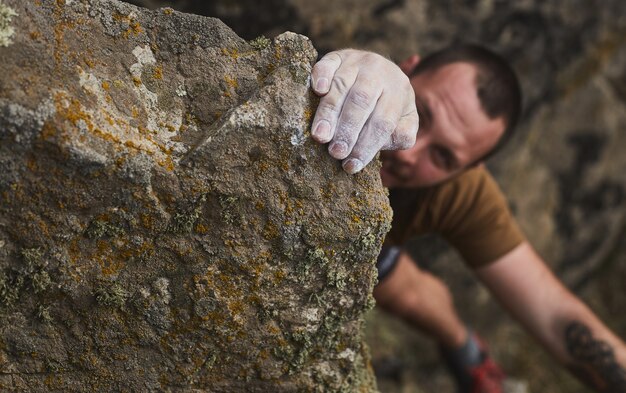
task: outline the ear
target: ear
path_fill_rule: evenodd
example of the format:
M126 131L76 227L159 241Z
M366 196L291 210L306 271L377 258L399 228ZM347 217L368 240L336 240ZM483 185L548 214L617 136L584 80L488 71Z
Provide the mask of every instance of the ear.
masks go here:
M416 54L413 54L413 55L404 60L405 61L400 62L399 67L406 75L410 75L418 64L420 60L420 56Z

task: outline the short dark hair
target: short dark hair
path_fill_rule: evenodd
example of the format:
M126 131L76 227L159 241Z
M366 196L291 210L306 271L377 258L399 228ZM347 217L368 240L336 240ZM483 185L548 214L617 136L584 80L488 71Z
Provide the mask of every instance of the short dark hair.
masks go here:
M521 113L522 97L520 84L517 76L511 66L504 58L493 51L477 44L464 43L452 45L429 55L420 61L410 76L414 76L421 73L434 71L446 65L459 62L472 64L477 67L476 89L482 108L490 119L504 118L505 123L505 131L493 148L477 161L481 161L490 157L502 148L511 138L513 134Z

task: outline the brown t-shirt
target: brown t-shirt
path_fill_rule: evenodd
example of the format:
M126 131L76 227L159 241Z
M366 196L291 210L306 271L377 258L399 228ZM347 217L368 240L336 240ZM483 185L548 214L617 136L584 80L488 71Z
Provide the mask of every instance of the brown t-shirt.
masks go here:
M476 268L494 261L522 243L525 239L510 211L507 202L495 181L483 165L468 170L455 178L439 185L422 189L392 189L389 196L394 215L391 230L387 236L387 242L398 245L405 243L411 236L429 233L438 233L457 249L470 267Z

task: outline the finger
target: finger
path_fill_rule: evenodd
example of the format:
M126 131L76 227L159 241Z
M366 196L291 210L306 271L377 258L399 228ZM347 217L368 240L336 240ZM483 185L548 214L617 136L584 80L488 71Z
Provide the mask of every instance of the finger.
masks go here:
M419 55L415 54L402 61L398 66L406 75L411 75L414 70L419 62L421 60L420 59Z
M407 104L403 110L403 114L398 121L396 128L384 145L380 150L398 150L411 148L415 143L417 134L419 130L419 117L414 100L412 101L406 100ZM415 93L411 90L408 94L413 98Z
M396 105L397 99L396 94L383 93L378 101L376 107L367 121L354 147L347 158L343 161L342 165L345 171L352 174L362 170L374 157L387 141L391 138L392 134L397 127L397 123L401 115L401 108Z
M414 146L419 125L419 120L416 112L408 115L401 117L394 131L381 149L382 150L400 150L409 149Z
M334 78L336 72L339 68L341 66L342 60L340 56L337 52L330 52L314 65L311 76L311 86L315 93L319 95L324 95L328 93L331 86L331 82Z
M332 80L331 87L327 94L321 98L313 121L312 136L315 140L321 143L326 143L333 139L337 122L351 87L355 82L358 72L356 68L344 66L336 72Z
M382 89L378 84L372 82L373 77L365 75L358 75L345 100L337 123L335 129L333 138L329 146L329 152L331 156L337 159L343 159L348 156L358 141L361 132L368 119L374 110L379 105L377 103L381 97Z

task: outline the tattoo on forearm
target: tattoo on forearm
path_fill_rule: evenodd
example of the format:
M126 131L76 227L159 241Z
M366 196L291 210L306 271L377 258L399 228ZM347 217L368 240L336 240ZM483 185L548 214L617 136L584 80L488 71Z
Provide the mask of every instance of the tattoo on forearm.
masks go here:
M626 370L617 361L612 347L604 341L596 339L592 336L591 330L581 322L575 321L568 324L565 329L565 341L568 352L572 357L576 363L569 367L573 374L600 392L618 393L626 392Z

